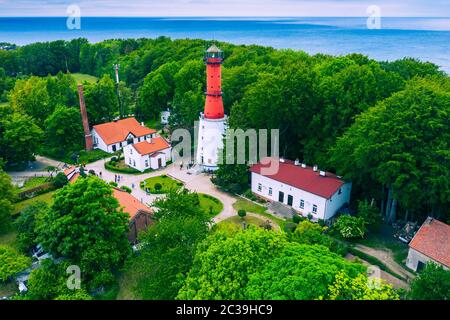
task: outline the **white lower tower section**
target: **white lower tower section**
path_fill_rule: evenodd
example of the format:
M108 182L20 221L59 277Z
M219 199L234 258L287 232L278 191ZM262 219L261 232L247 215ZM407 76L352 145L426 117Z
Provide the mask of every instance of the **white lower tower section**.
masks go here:
M203 112L200 116L198 132L196 162L200 167L202 171L212 170L213 171L218 169L219 154L218 151L223 149L223 140L227 127L226 120L227 120L226 116L221 119L210 119L204 118Z

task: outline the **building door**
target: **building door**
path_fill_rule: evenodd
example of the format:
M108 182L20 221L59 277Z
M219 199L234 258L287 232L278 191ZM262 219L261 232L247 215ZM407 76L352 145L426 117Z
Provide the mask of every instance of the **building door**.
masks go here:
M116 152L117 151L116 146L117 145L113 145L112 148L113 152Z
M417 267L416 271L418 272L422 270L425 266L425 265L422 261L418 261Z
M287 203L290 207L291 206L293 205L293 196L292 195L288 195Z
M158 158L158 168L161 168L162 166L162 159L160 158Z
M279 194L279 196L278 201L282 203L284 203L284 193L280 191Z

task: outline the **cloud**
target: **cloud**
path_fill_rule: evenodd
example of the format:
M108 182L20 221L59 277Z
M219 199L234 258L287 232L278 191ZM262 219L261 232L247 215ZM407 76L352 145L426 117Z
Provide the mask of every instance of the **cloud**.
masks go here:
M84 16L365 16L367 7L371 5L379 5L384 16L439 16L446 17L450 16L450 0L436 0L432 1L418 0L393 1L389 0L219 0L151 0L147 1L141 0L20 0L0 0L0 16L64 16L69 5L74 4L79 5Z

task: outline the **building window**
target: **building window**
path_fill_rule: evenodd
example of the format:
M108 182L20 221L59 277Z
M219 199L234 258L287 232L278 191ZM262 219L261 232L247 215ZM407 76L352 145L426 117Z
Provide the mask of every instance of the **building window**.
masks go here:
M149 165L149 164L148 160L145 160L145 167L148 167Z
M268 192L269 196L272 196L272 189L273 188L269 187L269 194Z
M338 192L339 196L342 192L342 189L340 187Z
M138 142L142 141L141 140L140 136L139 138L138 136Z
M304 209L304 201L302 198L300 201L300 209Z
M115 152L117 151L116 145L113 145L112 147L112 151Z
M313 209L312 210L313 214L317 214L317 205L313 205Z
M130 154L133 154L133 150L134 149L130 148Z
M133 162L133 166L136 166L136 163L134 159Z
M261 183L258 183L258 191L261 192L262 191L262 187Z
M122 142L119 143L120 148L122 148Z
M132 161L130 157L129 162L130 167L132 165Z

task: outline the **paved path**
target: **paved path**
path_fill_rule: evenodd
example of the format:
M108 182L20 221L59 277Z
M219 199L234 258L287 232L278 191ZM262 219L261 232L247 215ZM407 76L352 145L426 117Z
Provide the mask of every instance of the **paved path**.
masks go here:
M403 277L408 281L415 278L415 275L410 272L396 262L393 258L392 252L388 249L378 249L365 246L360 244L356 244L355 247L356 249L361 251L378 259L390 269L394 272Z
M209 176L205 174L189 174L185 168L181 171L179 167L173 164L165 168L149 173L137 175L127 174L119 174L121 179L118 183L119 187L124 185L130 187L132 190L132 195L142 202L150 205L158 198L163 196L161 195L148 195L140 187L140 182L148 178L165 174L184 183L185 187L189 190L210 195L217 198L223 203L224 207L221 213L212 220L216 223L237 214L236 210L232 206L237 199L236 197L217 189L211 181ZM86 171L94 170L98 176L100 172L102 173L101 178L108 182L115 181L115 177L116 173L108 171L103 167L106 160L99 160L99 161L86 165Z

